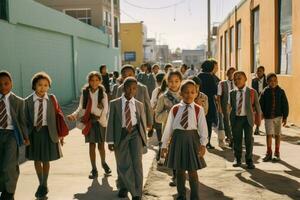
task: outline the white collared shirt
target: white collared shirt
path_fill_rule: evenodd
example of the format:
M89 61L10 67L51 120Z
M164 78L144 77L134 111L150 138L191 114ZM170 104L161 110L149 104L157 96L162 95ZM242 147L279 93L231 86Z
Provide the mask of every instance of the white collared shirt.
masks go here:
M129 106L131 115L131 119L132 125L133 126L137 125L136 106L135 103L135 99L133 96L129 101ZM123 93L122 98L122 127L124 128L126 127L126 123L125 110L126 102L128 101L125 97Z
M162 139L162 148L166 148L169 142L174 130L178 129L182 130L197 130L198 133L200 137L200 144L205 146L207 144L208 140L208 132L205 114L203 107L200 107L200 111L198 115L198 121L197 121L195 109L195 102L191 103L189 108L188 109L188 127L185 129L180 124L182 116L187 104L186 104L182 101L177 105L179 105L179 109L174 119L174 116L173 111L174 107L170 110L167 121L164 131Z
M229 95L231 90L235 89L236 88L234 83L232 79L232 81L228 80L226 80L226 81L228 88L228 97ZM224 84L224 82L219 82L218 87L217 95L220 96L224 95L223 94L223 91L222 84ZM233 84L233 88L232 89L231 83Z
M242 89L243 93L243 100L241 112L242 113L238 114L238 109L239 101L241 97L241 93L239 89L237 88L235 88L236 92L236 115L239 116L247 116L245 102L246 102L245 100L246 96L245 93L246 95L246 90L247 86L246 86ZM229 105L230 103L230 95L229 97Z
M45 94L43 98L39 97L38 97L36 93L33 94L34 110L34 126L37 126L38 114L40 102L39 99L44 99L43 100L43 117L42 126L46 126L48 125L47 122L47 101L49 101L49 98L47 93Z
M9 92L9 93L5 95L4 99L5 107L6 105L7 119L7 125L6 129L11 130L13 130L14 129L11 115L10 110L10 105L9 98L11 94L11 92ZM1 93L0 95L0 99L1 99L3 95ZM3 129L1 126L0 129Z
M108 103L108 98L106 93L104 91L103 93L103 97L102 102L103 108L99 108L98 105L98 99L99 89L97 89L93 94L90 90L89 92L92 102L91 114L93 114L96 116L100 117L100 119L98 120L102 127L107 127L107 121ZM78 106L77 110L72 114L78 117L79 113L83 114L84 116L84 113L85 109L83 109L83 96L81 93L79 104L79 108ZM79 118L82 117L80 114Z
M262 78L258 80L258 93L261 94L264 88L263 83L264 85L264 77L262 77Z

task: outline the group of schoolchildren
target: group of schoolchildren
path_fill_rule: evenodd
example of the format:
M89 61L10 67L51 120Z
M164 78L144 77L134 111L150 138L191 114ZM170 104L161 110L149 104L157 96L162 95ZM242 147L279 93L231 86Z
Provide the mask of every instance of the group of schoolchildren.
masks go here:
M252 82L252 88L246 86L247 78L246 74L233 68L227 70L227 80L221 82L216 75L217 69L217 62L213 60L206 60L202 66L202 72L197 75L197 71L193 68L188 70L184 64L179 71L170 64L166 64L162 70L159 65L142 64L138 75L132 65L123 65L120 77L109 77L105 64L100 67L100 73L96 71L90 72L87 77L87 84L82 88L78 109L66 117L69 121L75 121L85 138L85 142L89 144L89 153L92 170L89 175L90 180L98 177L98 171L96 161L96 146L100 154L102 167L106 175L113 173L105 160L105 141L108 145L108 149L115 152L118 178L117 183L119 199L127 197L129 192L134 200L142 199L143 177L142 156L147 145L147 138L152 137L155 131L159 145L157 157L158 164L164 165L173 170L170 186L177 186L178 199L186 199L186 170L188 173L191 192L190 199L195 200L199 199L199 184L197 170L207 167L204 158L206 149L214 149L210 141L213 126L217 126L218 131L224 131L229 146L233 148L236 161L233 166L239 168L242 164L242 154L243 134L245 140L246 152L245 159L248 169L255 169L252 158L253 146L253 126L256 125L255 134L259 134L259 126L262 115L265 120L265 126L267 138L267 153L263 161L280 160L280 144L281 126L287 124L288 110L288 103L284 90L279 87L276 74L272 73L264 76L264 69L261 65L257 70L256 77ZM34 165L39 184L35 194L38 199L46 196L48 192L48 179L51 161L57 160L62 157L61 147L64 143L64 138L58 135L56 115L57 100L53 94L48 93L52 83L50 76L44 72L39 72L32 77L32 87L33 93L23 100L12 92L12 78L9 72L0 70L0 189L1 195L0 200L13 200L19 174L18 151L21 145L26 145L26 159L34 161ZM223 138L218 135L219 145L224 148L225 143ZM272 138L275 134L275 150L273 159L272 146Z

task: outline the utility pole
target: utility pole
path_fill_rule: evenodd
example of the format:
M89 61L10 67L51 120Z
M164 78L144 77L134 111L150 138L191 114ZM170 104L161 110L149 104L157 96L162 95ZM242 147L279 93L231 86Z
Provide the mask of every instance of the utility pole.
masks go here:
M111 0L111 27L112 35L111 33L112 38L111 43L112 41L112 48L116 47L115 46L115 30L113 29L115 29L114 25L115 27L114 22L114 0Z
M207 27L208 31L207 46L207 58L210 58L211 56L211 0L207 0Z

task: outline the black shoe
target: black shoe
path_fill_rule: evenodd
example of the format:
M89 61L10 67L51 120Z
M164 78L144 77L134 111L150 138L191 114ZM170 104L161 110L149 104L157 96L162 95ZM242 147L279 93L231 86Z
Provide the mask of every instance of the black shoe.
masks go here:
M40 186L41 188L39 194L41 199L42 198L47 196L45 195L47 195L49 191L47 186Z
M186 200L186 197L184 196L179 196L175 199L178 200Z
M107 175L111 174L111 170L107 164L108 163L104 163L102 166L104 170L106 175Z
M273 162L277 162L281 161L280 156L280 154L279 153L275 153L274 155Z
M135 196L131 199L134 200L141 200L141 197L139 196Z
M255 169L255 165L253 163L249 163L248 165L247 163L247 169Z
M98 177L98 173L97 169L94 169L90 172L89 179L94 179Z
M150 139L153 135L154 130L152 129L148 131L148 136Z
M272 160L272 153L267 153L265 157L263 158L263 162L267 162Z
M118 197L120 198L124 198L128 197L128 190L126 189L120 189L118 193Z
M41 187L43 186L39 186L35 194L36 199L37 198L41 198L40 192L41 194Z
M256 128L255 132L254 130L254 135L260 135L260 132L258 128Z
M241 167L242 163L241 165L241 161L235 161L237 162L233 164L233 167Z
M215 149L214 145L213 147L209 142L206 146L207 149Z

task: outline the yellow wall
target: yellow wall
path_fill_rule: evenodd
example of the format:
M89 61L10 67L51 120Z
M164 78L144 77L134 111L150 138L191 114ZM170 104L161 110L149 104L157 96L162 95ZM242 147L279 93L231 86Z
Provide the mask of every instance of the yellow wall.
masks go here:
M130 62L130 64L135 65L133 66L138 67L143 63L144 59L144 55L143 40L144 36L143 29L143 24L141 23L121 23L120 28L121 47L122 57L122 63L124 64L128 64L128 62L125 63L124 58L124 52L136 52L136 61L134 62Z
M235 26L235 22L241 20L242 29L241 33L242 39L242 52L241 65L238 69L245 71L248 76L248 85L251 85L251 78L255 75L251 73L251 10L259 6L260 12L259 11L260 19L260 33L259 31L260 39L260 65L263 65L266 69L266 73L275 72L278 66L276 48L277 48L276 33L276 24L275 1L267 0L247 0L237 7L236 13L233 11L223 23L219 26L218 41L218 60L221 65L220 76L224 78L225 74L224 58L225 54L224 43L225 32L227 29L229 33L229 27ZM300 88L299 86L300 82L298 79L300 76L300 58L299 60L300 52L300 13L296 11L300 9L300 0L293 0L293 10L292 45L292 73L288 75L282 75L278 74L279 81L279 85L286 91L290 106L290 112L289 121L300 125ZM234 49L229 66L236 67L235 56L235 49ZM223 36L223 40L222 59L220 55L220 37Z

